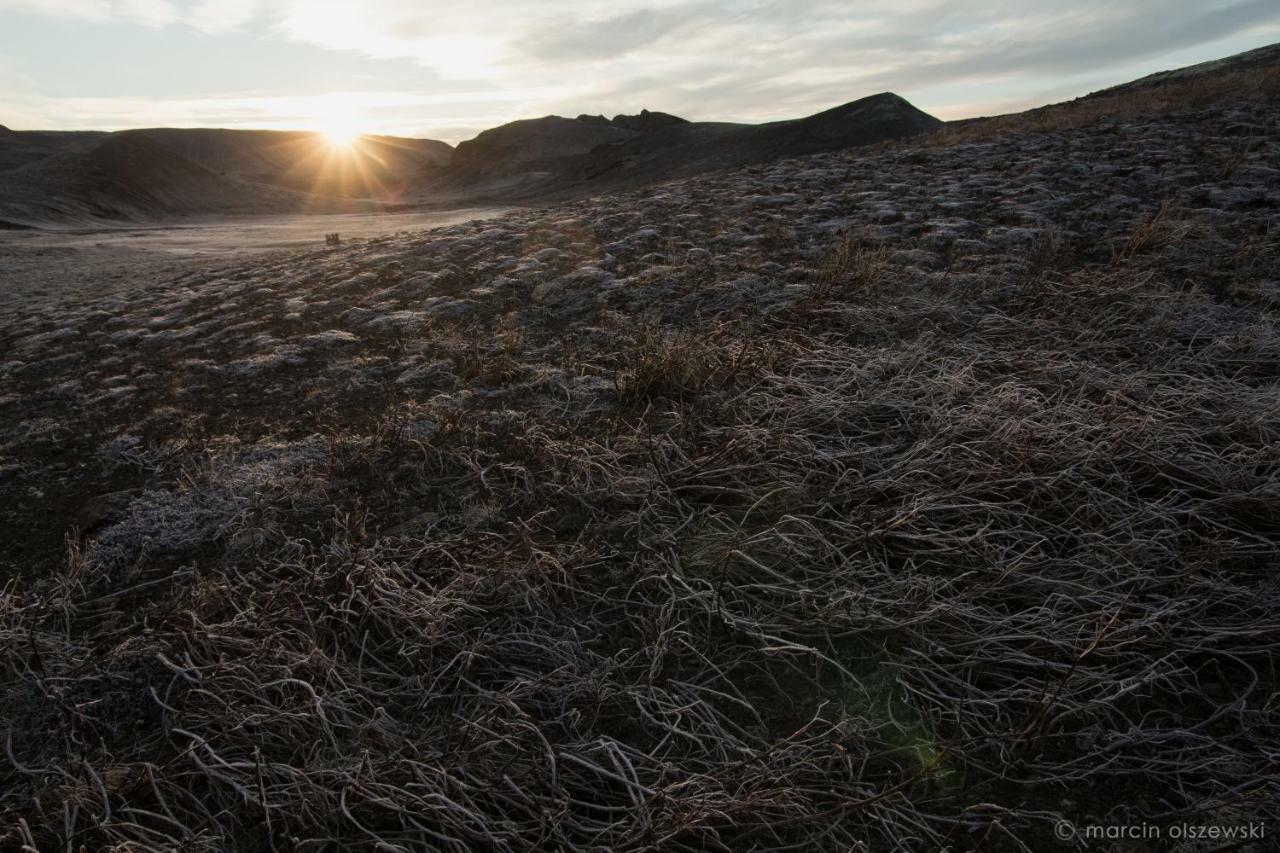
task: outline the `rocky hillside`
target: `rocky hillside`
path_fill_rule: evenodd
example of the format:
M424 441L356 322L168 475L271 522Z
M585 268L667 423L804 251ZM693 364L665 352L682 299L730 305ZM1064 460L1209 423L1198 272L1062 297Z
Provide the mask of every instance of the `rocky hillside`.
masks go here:
M453 227L220 266L87 301L23 304L0 316L0 557L0 717L9 724L0 776L0 848L230 849L1069 850L1087 827L1152 823L1228 827L1280 819L1277 554L1280 550L1280 105L1275 74L1239 80L1214 102L1135 99L1011 129L1000 122L856 152L823 153Z

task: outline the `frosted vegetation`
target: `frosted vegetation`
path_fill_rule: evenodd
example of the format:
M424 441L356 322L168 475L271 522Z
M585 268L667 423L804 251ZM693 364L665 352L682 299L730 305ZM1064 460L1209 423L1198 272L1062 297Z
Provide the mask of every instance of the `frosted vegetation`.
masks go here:
M142 850L822 850L1051 850L1055 822L1133 823L1132 816L1213 824L1280 818L1276 654L1280 639L1280 391L1279 112L1274 78L1165 105L1143 96L1007 124L976 125L877 150L821 155L416 234L353 241L147 282L93 301L25 303L0 321L0 479L11 579L0 591L0 717L8 726L0 780L0 847Z

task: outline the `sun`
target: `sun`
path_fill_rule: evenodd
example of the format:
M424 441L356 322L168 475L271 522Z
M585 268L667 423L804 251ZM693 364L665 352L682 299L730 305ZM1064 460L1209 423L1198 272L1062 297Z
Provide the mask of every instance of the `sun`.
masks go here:
M363 134L357 122L347 117L329 116L319 122L319 131L331 147L342 149L349 149L356 144Z

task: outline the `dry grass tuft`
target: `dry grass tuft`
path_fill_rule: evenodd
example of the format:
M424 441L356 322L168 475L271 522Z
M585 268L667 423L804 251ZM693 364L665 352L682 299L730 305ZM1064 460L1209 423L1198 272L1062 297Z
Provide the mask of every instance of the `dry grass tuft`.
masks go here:
M619 354L620 363L614 375L614 387L624 407L641 407L657 399L680 400L699 393L714 377L724 361L724 355L706 336L689 332L669 331L646 324Z
M874 300L877 296L887 270L887 248L878 244L859 233L851 233L844 236L826 256L819 270L817 280L808 297L808 301L815 304L825 302L838 295L844 298L867 299Z
M1134 228L1127 240L1114 251L1114 258L1117 263L1130 261L1142 253L1157 251L1162 248L1176 244L1196 233L1198 225L1186 209L1175 203L1166 201L1151 215L1135 224Z

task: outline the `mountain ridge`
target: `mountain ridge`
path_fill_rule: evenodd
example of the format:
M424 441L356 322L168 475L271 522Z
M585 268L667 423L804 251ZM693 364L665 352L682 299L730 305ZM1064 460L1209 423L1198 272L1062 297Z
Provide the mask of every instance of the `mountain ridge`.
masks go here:
M522 119L487 129L453 147L441 141L373 135L362 137L346 157L316 132L154 128L115 132L16 131L0 125L0 224L15 227L142 221L177 215L378 210L482 204L527 204L630 189L722 169L909 138L943 128L971 128L989 117L942 122L892 92L880 92L805 117L757 124L694 121L646 108L637 114L558 116ZM1016 114L1036 118L1080 102L1147 91L1158 93L1185 82L1230 85L1231 76L1280 64L1280 43L1199 64L1163 71L1066 101ZM103 163L143 163L140 175L105 175Z
M758 124L722 122L694 122L668 114L643 111L635 116L580 116L575 119L553 116L516 121L491 129L457 146L451 168L433 173L421 189L423 194L457 198L468 197L520 201L536 198L556 198L620 189L726 168L898 139L935 129L944 123L895 94L886 92L861 98L806 117Z
M151 128L103 132L8 131L0 143L0 219L11 226L138 221L181 215L378 210L389 206L459 204L496 201L516 203L631 187L716 169L894 139L930 130L943 124L896 95L881 92L810 116L755 125L724 122L697 122L648 108L636 114L556 116L522 119L488 129L454 147L440 141L375 135L361 136L348 152L335 147L319 134L305 131ZM106 174L105 162L133 170L135 174Z

